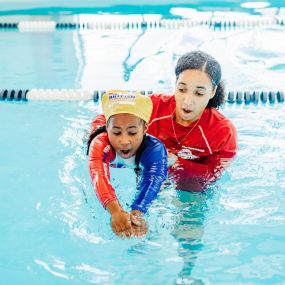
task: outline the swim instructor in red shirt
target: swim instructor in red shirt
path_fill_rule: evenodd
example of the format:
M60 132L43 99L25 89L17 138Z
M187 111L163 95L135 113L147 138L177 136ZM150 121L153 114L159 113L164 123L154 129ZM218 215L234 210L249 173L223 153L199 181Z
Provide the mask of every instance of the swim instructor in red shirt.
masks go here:
M224 103L225 91L223 82L221 79L221 67L217 60L207 53L200 51L192 51L181 56L178 61L175 70L176 78L175 91L175 95L154 94L150 96L153 103L153 110L147 132L161 140L165 145L168 151L170 178L174 179L177 189L192 191L202 191L206 189L209 183L214 181L219 178L223 170L227 167L237 151L237 141L235 128L231 121L217 110Z

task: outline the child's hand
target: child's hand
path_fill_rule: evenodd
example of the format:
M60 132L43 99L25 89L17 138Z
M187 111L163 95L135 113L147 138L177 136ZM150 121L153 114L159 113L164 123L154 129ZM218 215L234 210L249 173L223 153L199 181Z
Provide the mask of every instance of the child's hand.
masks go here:
M132 232L132 226L131 221L130 214L124 211L122 207L120 205L118 201L114 200L114 201L109 202L106 207L109 212L111 216L111 226L114 233L119 236L124 237L131 237L133 233Z
M130 214L122 210L111 214L111 225L113 232L117 235L121 237L131 237L133 234L131 221Z
M143 213L137 210L133 210L130 215L132 225L132 229L133 235L137 237L141 237L147 234L147 224L145 220L144 218L143 220Z

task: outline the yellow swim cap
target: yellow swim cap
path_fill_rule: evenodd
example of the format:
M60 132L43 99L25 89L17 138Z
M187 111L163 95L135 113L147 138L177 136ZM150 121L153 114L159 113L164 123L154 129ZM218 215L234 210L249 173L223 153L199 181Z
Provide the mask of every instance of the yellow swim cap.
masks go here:
M124 113L128 113L136 116L142 119L148 123L152 112L153 105L151 99L147 96L135 91L111 90L103 95L102 100L102 106L104 114L107 121L112 115Z

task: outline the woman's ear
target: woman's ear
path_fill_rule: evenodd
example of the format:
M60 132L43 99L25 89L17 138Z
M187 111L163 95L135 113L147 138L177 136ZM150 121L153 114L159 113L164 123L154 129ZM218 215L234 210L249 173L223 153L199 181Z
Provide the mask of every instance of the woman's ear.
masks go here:
M211 99L215 96L217 88L217 85L216 85L212 92L211 97L210 95L210 99Z

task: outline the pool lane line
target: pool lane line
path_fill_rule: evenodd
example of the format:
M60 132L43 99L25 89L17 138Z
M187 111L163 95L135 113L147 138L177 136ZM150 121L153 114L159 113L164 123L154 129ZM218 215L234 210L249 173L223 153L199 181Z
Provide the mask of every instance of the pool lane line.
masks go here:
M14 89L10 90L8 89L0 90L0 102L25 102L37 100L52 101L79 101L81 100L98 102L106 91L104 90L96 90L90 91L79 89ZM237 104L264 103L262 104L268 103L272 104L277 103L284 103L284 91L264 91L231 91L227 93L225 100L226 103L233 104ZM148 94L157 93L150 90L138 90L140 93L150 95Z
M204 26L214 30L227 30L241 28L250 28L264 26L275 26L273 25L285 26L285 16L281 17L277 16L273 17L263 17L255 18L253 15L248 17L242 17L239 19L233 19L212 17L212 18L200 20L184 19L167 19L153 20L145 21L147 20L129 21L100 21L78 22L73 22L71 21L67 22L45 21L30 21L8 22L0 22L0 31L5 30L26 32L39 31L73 30L81 29L86 30L115 30L158 29L172 29L189 28L199 26Z

